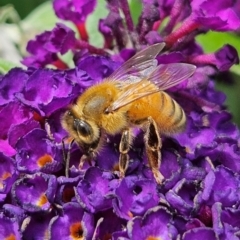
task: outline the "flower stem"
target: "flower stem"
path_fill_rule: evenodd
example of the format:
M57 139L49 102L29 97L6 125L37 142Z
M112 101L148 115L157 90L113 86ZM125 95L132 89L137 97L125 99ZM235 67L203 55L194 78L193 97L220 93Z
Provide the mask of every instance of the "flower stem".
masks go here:
M88 42L88 38L89 39L85 24L86 23L80 23L76 25L78 32L81 38L81 40Z
M186 1L183 0L177 0L175 1L170 14L170 19L167 25L164 30L164 33L169 34L171 33L174 28L174 26L175 26L178 19L182 11L184 2Z
M210 112L216 110L214 111L219 110L220 110L219 104L218 106L216 103L210 102L198 96L190 94L191 93L181 91L180 95L185 98L201 107L204 110Z
M120 7L119 4L118 0L107 0L109 9L110 9L110 12L107 18L108 25L112 30L114 37L115 37L118 48L120 50L125 47L125 43L127 34L125 29L124 26L122 19L120 15L119 8Z
M179 39L184 38L182 37L188 36L188 35L199 27L199 24L198 24L190 19L188 19L184 21L180 28L179 28L174 32L173 32L164 39L164 40L166 43L168 48L172 47L173 45L179 41Z
M51 63L53 65L58 69L63 70L70 68L69 67L67 64L60 59L58 58L59 59Z
M133 19L132 18L129 7L128 2L127 0L119 0L120 5L123 12L126 20L126 24L128 31L130 37L134 47L136 47L136 45L139 45L138 41L138 37L134 27Z
M94 54L103 55L107 55L107 52L100 48L95 47L91 45L87 42L80 40L78 40L76 44L77 44L76 47L76 48L81 49L88 49L89 52Z

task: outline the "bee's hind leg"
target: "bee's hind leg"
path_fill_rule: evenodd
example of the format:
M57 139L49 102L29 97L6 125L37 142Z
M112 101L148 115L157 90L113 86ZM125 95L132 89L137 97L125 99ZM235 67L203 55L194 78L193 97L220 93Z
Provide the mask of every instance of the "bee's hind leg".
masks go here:
M129 162L129 158L128 154L130 147L131 141L131 137L129 129L124 129L126 130L123 130L119 147L120 156L119 159L119 164L120 178L123 178L127 169Z
M161 184L164 178L162 174L161 174L159 170L161 162L161 152L160 150L162 146L162 142L159 134L157 126L155 122L152 118L153 117L149 117L146 124L146 130L144 138L146 151L147 156L149 164L155 179L158 184Z

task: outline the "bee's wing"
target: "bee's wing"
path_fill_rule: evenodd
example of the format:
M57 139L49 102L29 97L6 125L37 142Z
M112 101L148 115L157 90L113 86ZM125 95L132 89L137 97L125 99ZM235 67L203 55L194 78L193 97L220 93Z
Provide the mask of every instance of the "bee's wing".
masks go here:
M151 82L158 86L159 90L165 90L174 86L193 75L196 69L196 66L191 64L183 63L172 63L168 64L161 64L151 73L147 79Z
M114 111L136 100L146 96L150 95L159 91L165 90L176 85L190 77L195 72L196 66L190 64L182 63L173 63L169 64L162 64L156 67L149 76L141 81L135 83L123 85L121 93L117 100L112 103L108 108L108 111ZM157 87L153 87L153 82Z
M150 46L139 52L127 61L124 64L108 77L108 79L114 80L119 82L119 84L131 83L139 81L144 78L145 78L150 75L151 72L155 69L157 65L157 61L155 58L164 47L166 43L159 43Z

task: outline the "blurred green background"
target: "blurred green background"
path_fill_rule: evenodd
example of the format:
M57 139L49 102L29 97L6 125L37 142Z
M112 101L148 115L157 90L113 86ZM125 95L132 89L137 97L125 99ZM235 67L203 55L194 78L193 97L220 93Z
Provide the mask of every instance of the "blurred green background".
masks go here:
M7 4L11 4L14 5L14 6L21 18L23 18L29 14L33 9L42 3L48 1L46 0L1 0L0 2L0 6L3 6Z
M238 65L231 68L231 74L232 84L227 84L222 81L217 81L217 89L221 90L227 95L227 99L225 104L229 111L233 114L233 118L234 122L240 126L240 106L238 105L240 101L240 66ZM213 52L220 48L225 44L229 43L235 47L240 55L240 36L230 33L222 33L210 32L204 35L200 35L197 40L203 47L206 53ZM34 9L41 4L48 1L46 0L0 0L0 7L1 7L7 4L12 4L15 8L19 15L22 20L31 13L33 9ZM130 4L131 6L131 11L134 16L134 20L136 21L140 12L140 6L138 0L132 0ZM103 0L99 0L102 8L96 13L97 17L104 15L101 11L105 12ZM48 21L48 18L52 18L48 13L43 21ZM34 28L34 24L32 27Z

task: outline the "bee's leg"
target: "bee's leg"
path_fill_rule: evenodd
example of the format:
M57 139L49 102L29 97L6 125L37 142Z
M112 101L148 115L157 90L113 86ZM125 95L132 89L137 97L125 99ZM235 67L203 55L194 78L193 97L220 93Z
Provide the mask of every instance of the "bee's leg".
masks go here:
M62 141L63 157L63 158L65 162L65 176L68 177L69 177L69 168L70 158L71 148L74 141L74 138L69 144L69 146L66 153L66 150L64 142L64 138Z
M160 150L162 146L162 142L159 134L157 126L154 120L150 117L149 117L147 122L147 126L144 138L145 142L146 152L148 159L149 164L157 183L160 184L161 184L164 178L162 174L160 173L159 169L161 162L161 152Z
M95 157L97 152L97 150L99 147L100 140L101 138L101 134L98 139L92 143L88 145L85 145L84 148L84 152L86 152L86 154L85 154L81 157L79 165L79 169L82 169L83 166L85 161L88 161L89 165L92 166L92 161Z
M91 167L92 165L92 161L95 155L95 152L92 150L90 151L86 154L82 155L81 159L80 160L79 167L77 168L82 169L85 162L86 161L88 162Z
M130 148L131 138L129 129L125 129L122 133L121 139L119 147L120 156L119 159L119 164L120 178L123 178L127 169L129 161L129 158L128 153Z

